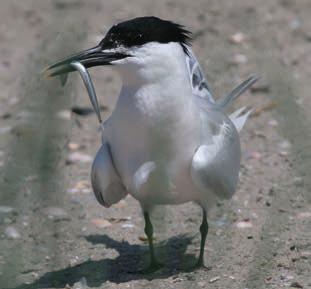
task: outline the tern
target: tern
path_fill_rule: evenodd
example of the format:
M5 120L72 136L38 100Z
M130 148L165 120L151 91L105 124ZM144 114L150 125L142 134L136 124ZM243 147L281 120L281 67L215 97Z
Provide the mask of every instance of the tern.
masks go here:
M162 267L155 255L153 240L153 228L150 216L151 209L157 205L169 205L194 202L202 208L203 216L200 228L201 237L200 252L196 267L204 267L204 248L208 230L207 213L219 199L230 199L237 188L241 154L239 134L251 111L243 107L229 115L225 112L235 99L257 81L257 77L251 76L226 95L215 100L202 70L191 48L191 34L184 26L152 16L131 19L112 26L97 46L68 57L48 67L45 72L49 76L61 76L64 84L68 73L78 70L84 78L94 108L101 122L95 91L87 71L90 67L110 65L118 71L123 83L117 103L110 117L102 124L104 128L101 146L92 165L91 178L92 186L98 202L108 208L130 194L140 203L145 221L145 232L148 239L150 255L150 264L148 272L152 272Z

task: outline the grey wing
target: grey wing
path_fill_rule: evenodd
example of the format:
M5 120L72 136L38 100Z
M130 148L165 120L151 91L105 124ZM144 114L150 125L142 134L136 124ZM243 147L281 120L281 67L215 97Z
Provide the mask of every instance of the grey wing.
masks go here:
M128 194L114 166L112 157L110 151L109 145L106 141L100 148L97 153L92 166L91 177L92 186L97 200L100 204L106 207L109 207L113 204L118 202Z
M232 122L227 118L221 114L210 112L209 114L205 113L204 118L205 122L209 124L209 134L213 134L205 137L207 141L202 143L202 145L198 148L193 157L191 165L191 176L194 183L204 198L204 193L212 191L217 196L223 198L230 198L235 191L238 179L240 164L240 148L239 135Z
M193 95L204 99L213 104L215 103L215 101L212 95L211 90L206 79L202 70L199 64L190 47L187 47L188 51L188 55L186 55L186 62L188 70L190 80L192 88L192 93Z

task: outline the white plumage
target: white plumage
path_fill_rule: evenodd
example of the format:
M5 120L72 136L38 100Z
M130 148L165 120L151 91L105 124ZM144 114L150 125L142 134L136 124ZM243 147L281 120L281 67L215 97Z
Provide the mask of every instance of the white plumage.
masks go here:
M138 200L144 209L150 209L153 205L168 204L176 204L192 201L197 202L206 209L212 206L217 198L230 198L234 192L237 184L240 162L240 146L238 133L242 128L250 112L240 115L243 111L239 110L228 117L224 111L225 107L215 102L199 65L189 47L189 55L186 55L178 43L163 44L151 43L135 51L136 57L117 61L116 66L123 80L123 86L115 109L104 125L103 147L109 147L111 150L101 148L95 159L92 171L92 185L97 198L105 200L105 205L109 206L118 201L128 193ZM102 154L106 154L105 160L111 176L111 181L106 177L93 177L95 175L103 175L104 167ZM123 192L117 195L111 186L115 186L117 174L119 178L119 189L123 188ZM256 79L252 77L248 81L238 93L243 92ZM227 104L235 95L228 95Z
M96 156L92 167L91 178L93 189L98 202L107 208L129 194L140 202L145 217L145 231L149 242L151 262L150 271L161 268L155 257L153 245L153 229L149 214L154 205L177 204L193 201L203 208L203 219L200 227L201 237L200 253L197 266L204 266L204 246L208 230L207 211L220 198L231 198L236 189L240 165L240 148L239 133L251 112L243 107L228 116L225 111L235 99L258 79L252 76L236 87L227 95L215 100L198 62L190 47L190 33L181 25L154 17L139 17L113 26L99 45L62 60L48 68L46 72L50 76L61 75L62 84L66 82L66 74L78 69L84 81L92 104L100 122L101 118L95 91L87 68L99 65L111 65L119 71L123 85L116 106L111 116L103 125L102 145Z

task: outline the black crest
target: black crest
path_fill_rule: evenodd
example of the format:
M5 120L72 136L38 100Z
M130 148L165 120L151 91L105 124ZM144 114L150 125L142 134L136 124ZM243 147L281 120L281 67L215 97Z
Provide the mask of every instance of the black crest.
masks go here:
M162 43L177 42L181 44L185 52L187 53L186 45L190 45L191 37L191 33L184 28L184 26L152 16L148 17L141 17L132 19L115 25L110 29L105 37L101 42L100 45L105 48L114 48L122 45L126 47L138 46L150 42L157 42Z

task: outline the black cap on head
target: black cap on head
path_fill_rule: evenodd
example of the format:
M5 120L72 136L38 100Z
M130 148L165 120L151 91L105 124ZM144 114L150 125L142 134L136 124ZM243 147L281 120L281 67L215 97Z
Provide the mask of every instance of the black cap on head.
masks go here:
M191 33L188 31L181 25L152 16L147 17L141 17L122 22L112 27L108 32L100 44L104 49L114 48L122 45L126 47L138 46L150 42L157 42L162 43L177 42L181 44L185 52L187 52L186 45L190 45L191 37Z
M110 29L103 40L95 47L83 51L65 58L50 66L45 71L46 76L53 76L60 75L75 71L75 69L72 64L74 62L79 62L86 68L97 66L114 64L114 61L132 56L127 53L120 51L108 51L112 48L117 48L121 46L127 47L139 46L151 42L165 43L176 42L180 44L186 54L188 54L187 45L190 45L191 37L191 33L182 26L173 22L160 19L156 17L151 16L147 17L141 17L119 23Z

